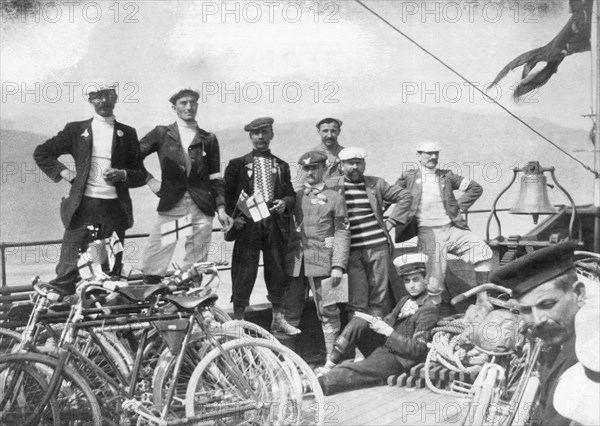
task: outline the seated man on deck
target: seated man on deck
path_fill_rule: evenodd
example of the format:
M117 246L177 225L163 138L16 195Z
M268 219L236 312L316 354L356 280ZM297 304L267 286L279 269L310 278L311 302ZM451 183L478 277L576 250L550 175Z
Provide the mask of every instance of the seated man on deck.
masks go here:
M426 270L427 256L420 253L399 256L394 260L394 264L402 280L409 295L402 298L391 313L382 320L360 313L353 317L335 343L333 351L324 367L320 369L318 379L325 395L330 395L338 392L383 384L390 375L399 374L424 360L427 352L427 342L430 331L439 320L438 307L432 303L427 292ZM346 353L352 353L357 346L366 358L360 362L347 363L337 366Z

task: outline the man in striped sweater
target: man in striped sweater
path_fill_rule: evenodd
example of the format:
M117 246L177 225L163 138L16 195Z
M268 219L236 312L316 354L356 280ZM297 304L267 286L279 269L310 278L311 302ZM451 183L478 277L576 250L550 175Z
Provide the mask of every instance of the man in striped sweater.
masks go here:
M406 190L394 185L390 185L384 180L377 177L364 175L367 153L362 148L345 148L339 154L344 175L339 179L336 188L344 196L348 213L351 234L350 251L347 271L349 279L349 300L347 308L350 315L358 311L380 317L384 315L388 300L389 270L393 245L389 232L394 227L407 221L413 196ZM385 221L383 216L386 208L391 204L396 204L389 217Z

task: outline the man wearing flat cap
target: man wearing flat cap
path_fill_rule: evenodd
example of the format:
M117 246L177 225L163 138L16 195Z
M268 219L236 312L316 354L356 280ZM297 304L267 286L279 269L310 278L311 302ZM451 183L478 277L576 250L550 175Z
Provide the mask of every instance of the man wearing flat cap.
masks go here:
M169 125L158 125L139 142L143 159L153 153L157 153L161 170L161 182L148 173L146 180L149 187L159 198L157 218L146 247L142 268L145 283L156 283L165 275L177 245L177 240L163 237L173 222L186 217L190 219L191 232L187 231L185 246L185 255L182 267L185 268L196 262L206 261L211 240L213 219L216 211L221 226L227 227L231 226L231 219L225 212L224 186L220 168L220 148L215 135L200 128L196 120L199 92L190 88L177 89L170 97L169 101L177 116L176 121Z
M339 119L331 117L327 117L318 121L316 124L317 131L321 139L321 143L313 148L312 151L320 151L326 155L326 166L323 179L326 183L330 182L334 185L340 176L342 176L341 163L338 156L340 151L345 148L338 143L338 139L343 122ZM295 186L296 190L300 189L305 180L305 175L302 173L302 177ZM298 167L302 168L301 163Z
M395 184L410 191L413 197L408 221L396 228L396 242L401 242L418 235L418 249L429 256L429 291L434 303L441 304L445 282L447 266L447 254L451 253L474 265L476 277L476 284L486 283L489 274L492 251L479 236L470 230L463 215L482 194L482 187L476 182L454 173L450 170L438 169L440 147L435 142L425 141L417 147L418 168L405 171ZM457 200L454 194L454 190L463 191L462 196Z
M295 194L291 182L289 165L271 153L270 145L274 136L273 125L274 120L270 117L262 117L252 121L243 128L248 132L253 148L250 153L230 161L225 172L225 189L226 211L234 220L233 226L235 242L232 257L232 299L235 319L243 319L246 306L248 306L252 290L257 276L260 255L262 251L264 266L264 277L268 293L267 299L273 304L273 329L281 329L286 327L282 304L285 284L285 251L289 234L290 221L294 206ZM245 217L237 206L238 201L242 192L249 196L260 193L269 210L269 216L257 221Z
M341 327L340 312L336 304L323 306L323 280L330 278L332 287L337 287L347 267L350 244L350 231L344 198L337 192L327 187L323 181L326 170L327 156L321 151L309 151L301 156L298 161L302 168L306 178L303 188L297 191L294 215L294 229L287 249L286 262L286 270L289 280L285 295L285 306L286 320L295 328L299 326L306 295L306 289L310 288L313 294L318 316L321 321L327 353L330 354Z
M94 117L84 121L68 123L61 132L35 149L34 158L41 170L56 182L63 180L70 184L69 196L62 201L60 211L65 230L59 262L56 268L57 276L49 285L62 296L75 293L75 285L80 278L77 266L79 254L86 251L90 238L88 227L99 227L96 238L102 239L110 237L115 233L123 243L125 231L133 225L133 214L129 188L143 186L146 174L139 156L139 145L135 129L118 122L113 114L118 97L116 91L117 83L100 79L87 85L88 102L94 107ZM76 169L69 168L57 158L67 154L72 155ZM116 255L112 274L120 275L122 252Z
M541 410L537 413L539 424L548 425L567 425L571 422L557 413L553 403L554 394L558 383L563 373L577 362L575 347L575 316L584 304L586 295L585 286L578 278L573 259L577 244L573 242L566 242L538 250L515 260L492 272L490 276L490 282L510 288L518 310L522 318L536 336L540 338L548 345L541 357L540 379L541 383L540 406Z
M382 319L360 314L353 317L335 343L333 351L323 368L318 369L318 378L325 395L330 395L341 391L384 384L389 376L396 375L408 370L425 359L428 351L427 347L430 331L439 320L438 308L431 302L427 293L426 270L427 256L420 253L398 256L393 263L396 270L403 282L408 295L400 299L392 312ZM345 355L351 354L356 346L367 357L362 361L338 365Z
M350 252L348 264L349 300L347 308L351 316L353 312L362 312L381 317L385 314L391 301L388 294L389 276L393 246L389 232L395 226L407 222L412 196L407 190L395 185L389 185L384 179L364 174L366 166L365 160L368 153L361 148L349 147L342 150L339 154L344 175L339 178L334 188L344 196L348 212L351 235ZM388 219L384 220L384 213L389 204L396 204Z

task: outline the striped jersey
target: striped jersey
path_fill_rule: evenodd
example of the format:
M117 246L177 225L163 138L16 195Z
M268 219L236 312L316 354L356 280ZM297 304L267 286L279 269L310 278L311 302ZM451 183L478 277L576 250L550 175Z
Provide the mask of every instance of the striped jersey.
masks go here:
M351 248L362 248L373 247L383 243L387 243L386 235L379 225L371 206L367 194L365 182L354 183L345 179L344 184L345 198L349 219L351 235Z

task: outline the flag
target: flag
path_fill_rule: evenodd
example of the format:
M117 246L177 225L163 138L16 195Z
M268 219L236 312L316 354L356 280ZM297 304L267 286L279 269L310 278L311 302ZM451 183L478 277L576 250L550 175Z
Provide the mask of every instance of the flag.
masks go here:
M80 254L80 258L78 260L77 265L81 279L92 279L103 275L102 266L101 266L105 252L104 251L104 244L97 240L90 244L85 252Z
M565 57L571 54L590 50L591 25L593 0L569 0L571 17L555 38L546 45L526 52L514 59L501 70L492 83L490 87L495 85L511 71L516 68L524 65L522 77L515 90L513 95L515 99L547 83L553 74L557 72L558 67ZM539 72L530 73L539 62L547 62Z
M113 268L116 260L116 255L124 251L123 246L115 231L111 236L105 240L106 242L106 248L108 256L109 266L111 270Z
M186 237L192 234L193 228L191 213L182 218L176 219L165 223L161 225L161 245L165 246L169 244L175 243L179 238Z
M250 212L248 208L247 201L249 197L245 192L243 189L240 193L236 206L240 211L242 213L248 218L252 218Z
M263 219L270 216L269 208L263 198L261 192L257 192L250 197L249 197L246 203L247 206L253 221L258 222Z

